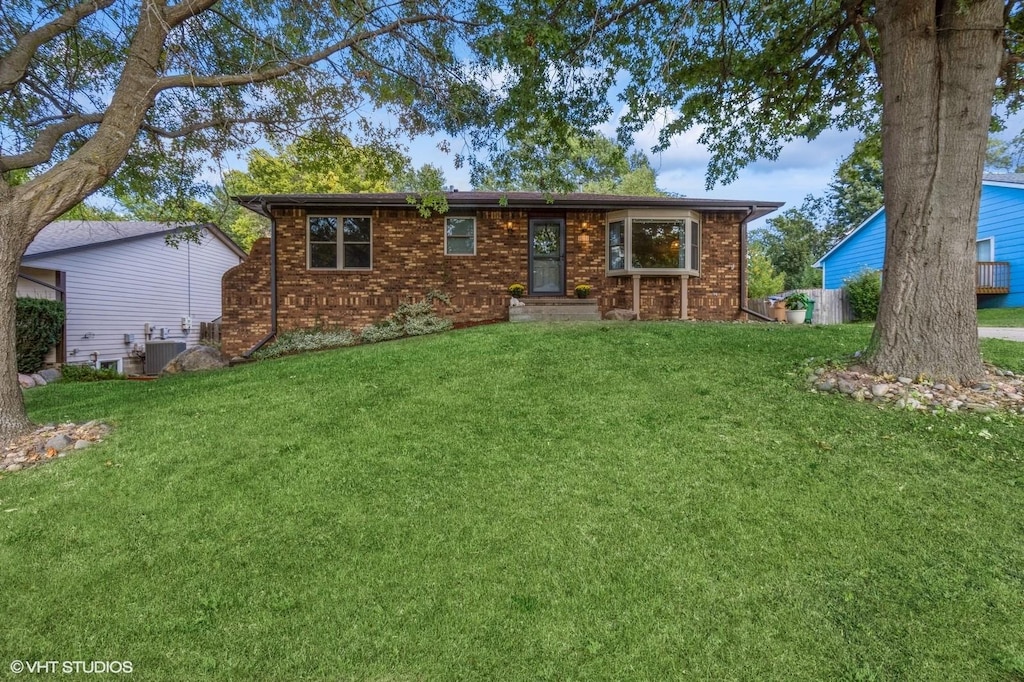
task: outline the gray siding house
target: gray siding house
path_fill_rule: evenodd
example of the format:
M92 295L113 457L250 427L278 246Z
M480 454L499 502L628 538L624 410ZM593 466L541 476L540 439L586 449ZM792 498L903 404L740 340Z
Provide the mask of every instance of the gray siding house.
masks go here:
M38 234L24 255L19 273L18 295L65 300L67 315L64 337L47 362L113 367L128 374L142 372L140 356L149 340L183 341L188 348L198 342L200 322L210 322L221 316L221 279L225 271L245 260L245 253L214 225L200 225L199 242L183 241L176 247L168 244L165 237L183 228L155 222L87 221L58 221L47 226Z

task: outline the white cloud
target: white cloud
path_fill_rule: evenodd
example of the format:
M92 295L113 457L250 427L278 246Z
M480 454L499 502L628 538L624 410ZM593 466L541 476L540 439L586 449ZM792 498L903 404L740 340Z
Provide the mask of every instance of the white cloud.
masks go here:
M702 197L785 202L787 207L799 206L807 194L822 195L831 181L837 164L851 151L854 143L859 137L859 132L828 129L812 141L800 139L785 143L776 161L759 160L740 170L736 181L728 185L718 185L710 191L705 189L707 167L711 153L698 141L704 130L698 127L685 131L676 137L665 151L655 153L650 150L657 144L659 132L679 116L674 110L666 109L634 137L635 146L647 154L658 174L658 185L664 189L691 197ZM629 109L623 107L614 119L598 129L601 133L614 137L616 124ZM755 228L763 223L763 219L751 225Z

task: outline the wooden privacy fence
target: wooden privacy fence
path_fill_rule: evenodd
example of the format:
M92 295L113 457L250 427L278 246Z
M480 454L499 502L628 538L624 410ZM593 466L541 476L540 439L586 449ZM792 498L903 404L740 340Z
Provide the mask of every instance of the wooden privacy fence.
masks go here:
M200 322L200 341L204 343L217 344L221 342L221 321L215 321L213 322Z
M837 324L852 321L852 312L848 300L845 289L803 289L790 291L769 298L748 300L747 307L751 310L762 314L768 317L773 317L771 307L774 300L796 293L804 293L814 301L813 324Z

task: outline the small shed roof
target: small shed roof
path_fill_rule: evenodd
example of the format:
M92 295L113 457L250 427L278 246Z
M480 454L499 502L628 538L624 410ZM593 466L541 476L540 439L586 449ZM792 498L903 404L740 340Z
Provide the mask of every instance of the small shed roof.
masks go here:
M601 210L620 210L634 208L672 208L702 210L753 211L750 216L751 221L781 208L783 202L697 198L662 196L635 196L577 193L507 192L454 191L445 193L449 208L498 209L504 208L525 209L548 209L567 208ZM299 206L315 209L346 208L412 208L409 199L418 195L407 193L365 193L361 194L285 194L245 195L233 197L241 206L265 215L269 208Z

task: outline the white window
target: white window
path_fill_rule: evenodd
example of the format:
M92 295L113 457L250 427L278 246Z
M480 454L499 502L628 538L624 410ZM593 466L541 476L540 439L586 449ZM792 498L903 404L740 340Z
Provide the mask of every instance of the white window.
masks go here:
M475 218L451 216L445 218L445 255L475 255L476 241L476 225Z
M990 237L990 238L981 239L976 241L976 258L977 262L994 262L994 239Z
M100 370L113 370L120 374L123 374L123 359L119 358L117 359L101 360L97 360L95 364L95 369Z
M308 216L308 265L310 269L370 269L372 262L372 222L370 216Z
M686 212L674 214L653 214L641 211L628 211L610 215L607 236L607 274L698 274L700 259L700 226L697 214Z

